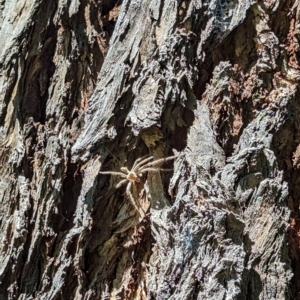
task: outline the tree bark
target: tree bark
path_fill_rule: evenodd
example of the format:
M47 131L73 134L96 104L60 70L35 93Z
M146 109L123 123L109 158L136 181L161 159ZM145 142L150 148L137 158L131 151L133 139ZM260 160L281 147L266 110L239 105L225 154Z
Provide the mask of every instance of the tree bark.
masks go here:
M0 184L0 299L262 299L300 299L299 246L300 153L299 58L300 1L287 0L240 1L236 0L123 0L82 1L10 0L1 3L0 113L1 171ZM132 184L116 188L122 177L100 173L130 170L137 160L148 155L154 160L172 156L176 157L152 166Z

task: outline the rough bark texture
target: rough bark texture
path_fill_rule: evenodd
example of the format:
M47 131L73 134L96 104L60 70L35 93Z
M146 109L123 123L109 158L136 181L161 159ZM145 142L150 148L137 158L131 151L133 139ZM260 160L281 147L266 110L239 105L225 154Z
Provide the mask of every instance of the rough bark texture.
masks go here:
M0 189L0 299L254 299L300 299L299 245L300 153L299 57L300 1L284 0L240 1L236 0L101 0L12 0L1 2L0 39L0 140L1 144ZM154 160L176 154L176 159L162 165L174 171L145 173L132 192L134 199L148 214L141 218L129 200L124 188L114 188L121 178L98 173L132 166L136 159L148 154L154 155Z

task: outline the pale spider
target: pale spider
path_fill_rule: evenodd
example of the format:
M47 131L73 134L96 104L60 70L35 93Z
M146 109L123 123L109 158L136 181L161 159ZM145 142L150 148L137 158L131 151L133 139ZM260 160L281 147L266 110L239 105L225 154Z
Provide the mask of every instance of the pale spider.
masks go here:
M153 156L148 156L148 155L137 159L132 166L131 170L128 170L127 167L121 167L122 172L108 171L102 171L98 173L103 174L107 174L112 175L119 176L123 178L115 187L117 189L126 184L127 184L126 190L126 194L129 198L131 202L134 207L141 215L143 217L145 216L145 212L143 210L143 216L138 207L131 190L133 185L141 181L141 178L144 173L149 172L170 171L174 169L164 169L157 167L152 167L154 166L176 158L178 156L172 156L151 161L153 158Z

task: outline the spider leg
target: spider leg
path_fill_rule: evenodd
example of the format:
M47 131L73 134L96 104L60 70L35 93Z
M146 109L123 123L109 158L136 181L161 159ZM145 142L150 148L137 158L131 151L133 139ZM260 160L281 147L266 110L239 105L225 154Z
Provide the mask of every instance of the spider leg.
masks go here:
M143 156L137 159L134 163L131 169L134 170L137 164L144 159L150 156L148 155L144 155L146 156Z
M98 172L101 174L110 175L120 176L124 178L126 178L128 177L124 174L120 172L108 171L102 171Z
M142 166L140 171L139 169L138 172L139 173L145 168L153 166L158 164L163 163L167 161L175 159L178 156L171 156L169 157L163 158L156 160L153 161Z
M119 183L118 182L115 186L116 190L117 189L124 185L126 183L127 183L128 180L126 179L121 180Z
M175 170L171 168L171 169L156 168L152 168L150 167L148 168L143 169L138 173L141 174L142 174L146 172L156 172L163 171L163 172Z
M137 174L142 174L146 172L158 172L159 170L159 168L154 168L148 167L150 168L144 168L146 169L142 168L140 172Z
M153 159L153 156L149 156L151 157L148 157L139 162L140 163L135 164L134 168L132 168L132 171L135 172L144 164L148 162Z
M142 215L139 209L136 204L136 201L135 201L133 196L131 192L131 188L132 184L133 183L129 182L126 189L126 193L129 198L129 199L134 207L137 211L142 217L145 217L145 213L142 208L143 213Z

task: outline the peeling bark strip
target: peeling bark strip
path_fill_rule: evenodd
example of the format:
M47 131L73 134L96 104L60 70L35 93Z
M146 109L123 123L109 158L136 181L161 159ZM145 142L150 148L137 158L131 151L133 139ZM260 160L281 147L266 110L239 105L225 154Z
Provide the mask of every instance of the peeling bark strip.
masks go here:
M300 217L299 213L300 185L299 30L300 2L288 0L239 1L235 0L123 0L82 1L10 0L0 4L0 146L0 299L187 299L300 299L299 243ZM122 182L115 174L124 171Z

